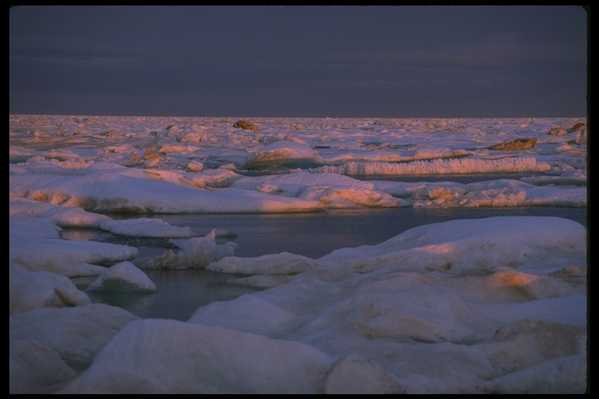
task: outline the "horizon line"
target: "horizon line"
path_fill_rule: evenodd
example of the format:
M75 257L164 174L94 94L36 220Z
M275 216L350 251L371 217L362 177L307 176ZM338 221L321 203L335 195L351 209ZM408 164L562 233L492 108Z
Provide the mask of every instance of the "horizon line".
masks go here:
M88 114L76 113L72 114L62 113L25 113L9 112L9 116L41 116L102 117L125 117L176 118L240 118L255 119L260 118L277 119L275 118L288 119L296 118L311 119L309 118L318 119L328 118L335 119L428 119L509 119L532 118L588 118L588 115L579 115L575 116L571 115L545 115L541 116L533 115L507 116L462 116L458 115L454 116L378 116L368 115L346 116L325 115L315 116L262 116L240 115L165 115L119 114Z

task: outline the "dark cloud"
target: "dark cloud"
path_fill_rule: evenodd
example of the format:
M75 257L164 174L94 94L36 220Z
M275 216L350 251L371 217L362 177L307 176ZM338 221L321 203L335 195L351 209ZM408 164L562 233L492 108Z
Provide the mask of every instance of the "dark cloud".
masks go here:
M78 113L210 115L314 115L433 116L584 115L586 111L586 13L581 7L485 7L240 7L95 7L23 6L10 9L10 111L22 113Z

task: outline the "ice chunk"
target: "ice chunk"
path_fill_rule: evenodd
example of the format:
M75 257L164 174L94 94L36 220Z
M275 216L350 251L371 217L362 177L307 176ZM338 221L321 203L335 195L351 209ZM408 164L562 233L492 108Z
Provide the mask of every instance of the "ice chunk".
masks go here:
M294 160L308 160L315 161L319 159L318 152L311 148L310 146L289 141L277 141L277 142L267 145L250 154L251 158L246 167L248 168L255 167L261 164Z
M186 165L186 169L191 172L201 172L204 168L204 164L200 162L196 161L191 161Z
M99 223L100 229L119 235L137 237L170 237L175 238L190 237L193 233L189 227L181 227L173 226L160 219L152 218L134 218L136 219L118 220L113 220L109 219Z
M208 270L226 273L234 273L251 275L256 274L272 274L276 275L281 274L285 275L290 274L297 274L316 267L316 262L312 259L299 255L286 252L276 254L270 254L252 258L234 257L226 257L216 262L210 263L207 268Z
M21 267L11 263L9 273L9 314L24 312L40 307L53 306L59 307L66 306L85 305L91 302L88 296L77 288L69 279L63 276L52 273L44 272L31 272Z
M204 237L196 237L189 239L174 239L169 241L179 249L176 251L168 250L161 256L141 266L146 269L175 269L204 268L212 261L216 259L217 255L217 248L215 240L215 232L214 230ZM229 248L225 253L232 250ZM224 251L221 248L221 253Z
M151 292L156 291L156 285L149 278L146 274L130 262L121 262L110 267L103 273L89 286L88 290L93 290L125 292L135 291L146 292Z
M134 258L138 252L136 248L127 246L89 241L71 241L59 239L41 239L18 242L11 241L11 259L30 270L35 271L50 271L70 277L79 276L100 275L105 268L94 265L97 264L109 264Z

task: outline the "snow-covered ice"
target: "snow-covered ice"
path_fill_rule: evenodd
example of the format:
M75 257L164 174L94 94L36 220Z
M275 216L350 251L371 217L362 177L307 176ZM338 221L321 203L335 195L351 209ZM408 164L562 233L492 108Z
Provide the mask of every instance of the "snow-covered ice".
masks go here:
M130 262L122 262L112 266L102 273L88 288L90 290L96 290L116 292L151 292L156 291L156 286L146 274Z
M254 120L261 129L254 131L234 128L232 119L211 118L127 117L86 117L27 115L10 115L10 196L102 212L169 213L304 212L335 208L425 206L430 207L471 206L471 202L442 201L416 202L394 199L358 180L343 176L388 178L446 176L476 174L518 174L530 184L548 184L549 179L572 176L572 167L583 175L575 183L586 180L586 121L582 118L438 119L265 118ZM563 183L541 194L542 199L485 201L484 206L586 206L585 192L560 194ZM536 146L500 151L489 149L494 143L536 139ZM64 129L76 119L77 143ZM249 177L255 168L270 176ZM301 166L303 162L311 171L291 170L287 168ZM547 134L553 128L561 129L562 135ZM319 173L327 174L326 178L308 177ZM62 130L52 129L57 125L63 126Z
M202 237L187 226L172 225L159 218L161 213L178 214L327 212L331 209L402 207L451 208L552 206L587 207L587 127L585 118L415 119L339 118L256 118L254 131L235 127L236 118L132 117L9 115L9 217L10 369L11 393L578 393L586 390L587 231L581 224L557 217L500 217L456 220L416 227L378 244L338 249L318 259L281 251L253 258L236 257L231 235L216 229ZM189 320L139 319L121 308L91 302L95 292L161 291L142 269L158 269L175 274L177 269L202 269L225 274L227 283L262 288L255 292L198 307ZM109 242L64 240L62 235L71 228L99 231L120 243L151 239L169 244L161 255L137 260L138 248ZM86 277L89 296L71 278ZM526 143L530 145L493 147L497 143Z

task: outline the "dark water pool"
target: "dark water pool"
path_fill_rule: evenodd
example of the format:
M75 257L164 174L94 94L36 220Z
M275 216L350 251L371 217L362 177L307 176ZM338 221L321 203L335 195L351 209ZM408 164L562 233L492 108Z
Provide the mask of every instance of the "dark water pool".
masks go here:
M235 276L201 270L182 270L178 271L145 271L148 276L157 286L157 292L150 294L122 293L88 293L92 301L120 307L142 318L167 318L187 321L197 308L212 302L229 300L236 298L244 294L253 292L258 290L256 289L228 284L224 281Z

